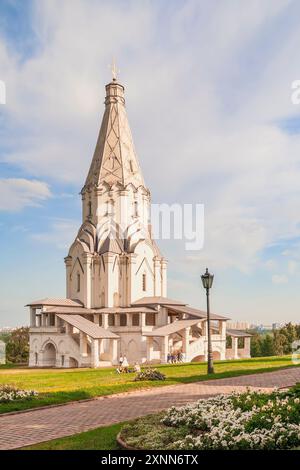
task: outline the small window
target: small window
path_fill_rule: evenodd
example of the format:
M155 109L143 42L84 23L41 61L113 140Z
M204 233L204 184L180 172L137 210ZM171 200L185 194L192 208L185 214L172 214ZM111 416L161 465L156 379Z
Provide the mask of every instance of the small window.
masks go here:
M130 163L130 169L131 173L134 173L133 163L131 159L129 163Z
M134 203L134 215L137 217L139 215L138 210L138 203L136 200Z
M102 326L103 323L102 314L99 314L98 322L99 326Z
M120 326L127 326L127 315L123 313L121 314L120 315Z
M140 317L139 313L134 313L132 316L132 326L139 326L140 322Z
M146 313L146 326L155 326L155 313Z
M63 367L65 363L65 357L63 354L61 357L61 366Z
M80 292L80 275L78 272L77 277L77 292Z
M142 289L145 293L146 289L146 274L143 274L142 279Z
M90 200L88 203L88 217L91 217L92 215L92 203Z
M38 363L38 354L39 353L35 352L35 365L39 364Z
M50 326L55 326L55 316L52 312L50 315L50 319L49 320Z
M108 326L115 326L115 318L114 314L109 314L108 317Z

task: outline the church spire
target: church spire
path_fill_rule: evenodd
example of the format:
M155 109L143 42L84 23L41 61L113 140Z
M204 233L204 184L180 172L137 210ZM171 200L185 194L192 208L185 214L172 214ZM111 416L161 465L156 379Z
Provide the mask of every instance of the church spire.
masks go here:
M105 109L99 134L94 154L87 178L84 186L82 192L105 183L111 186L118 183L125 187L130 183L137 188L140 186L146 187L144 181L135 150L126 112L124 93L124 87L117 80L117 71L115 63L113 63L112 70L112 81L106 85Z

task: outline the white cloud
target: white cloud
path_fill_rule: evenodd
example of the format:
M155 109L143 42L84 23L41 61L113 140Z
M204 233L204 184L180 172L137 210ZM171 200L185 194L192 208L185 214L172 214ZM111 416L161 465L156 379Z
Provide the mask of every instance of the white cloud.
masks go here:
M5 211L18 211L29 206L39 206L41 202L49 198L51 194L49 187L45 182L34 180L30 180L22 178L8 178L6 179L0 179L0 210Z
M168 256L184 277L208 264L214 270L234 268L245 273L265 268L260 256L268 246L300 237L300 135L289 135L278 127L278 120L299 114L300 107L294 106L290 102L291 82L299 77L298 55L300 31L296 20L300 13L300 4L283 0L253 0L240 7L235 0L223 2L190 0L175 6L170 2L162 7L160 2L126 2L126 7L121 3L46 0L35 2L34 30L40 41L38 52L26 60L20 61L18 56L8 52L5 42L0 37L0 62L4 67L8 92L6 109L10 125L2 139L10 151L1 156L5 161L17 165L36 178L83 184L92 155L103 109L104 84L111 78L107 66L113 56L117 57L121 71L120 79L126 86L127 106L134 137L146 179L155 202L205 203L205 244L203 252L190 254L170 243ZM48 233L34 235L38 240L63 246L67 229L57 226Z
M288 279L287 275L283 274L284 275L273 275L272 278L272 283L275 284L286 284L288 283Z
M45 232L40 232L31 234L31 238L39 242L49 244L54 246L60 250L67 251L71 244L74 240L80 224L78 220L58 218L53 220L50 224L50 228Z

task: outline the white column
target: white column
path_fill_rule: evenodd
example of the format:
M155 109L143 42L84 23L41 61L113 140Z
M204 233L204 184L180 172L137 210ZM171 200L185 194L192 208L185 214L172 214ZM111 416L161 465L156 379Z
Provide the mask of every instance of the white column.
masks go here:
M234 359L238 359L238 338L236 337L232 337L232 343L233 357Z
M245 357L251 358L249 357L251 357L251 337L245 337L244 340L245 344L244 342L244 351Z
M36 327L36 309L32 307L30 307L30 327Z
M92 255L89 253L84 253L83 266L84 264L84 283L83 287L84 299L84 306L87 308L91 308L92 298L92 274L91 270L92 266Z
M142 328L146 326L146 313L141 313L141 326Z
M224 338L225 338L226 334L226 321L219 320L219 324L218 327L219 325L218 331L220 335Z
M66 292L67 298L71 298L71 274L72 262L72 258L71 256L67 256L64 260L65 260L66 270Z
M147 361L150 362L153 358L153 337L148 336L146 340L147 356Z
M127 315L127 325L128 327L132 327L132 314L130 313L125 314Z
M123 307L127 307L129 304L128 300L127 285L127 265L128 261L126 255L120 255L119 259L120 263L120 265L121 279L119 285L120 287L119 292L121 296L120 297L120 306Z
M116 256L110 253L107 253L103 255L105 266L105 306L108 307L113 307L114 305L114 300L113 296L114 292L113 273L113 264L115 257Z
M159 258L155 256L154 261L154 296L161 296L162 294L162 289L161 285L162 281L161 274L161 263Z
M189 342L190 332L190 328L186 328L183 330L182 351L183 352L185 361L188 361L189 359Z
M166 363L167 361L167 356L169 352L169 338L168 336L164 336L166 337L162 338L162 344L161 357L161 361L162 363Z
M167 295L167 260L163 258L161 261L161 279L162 277L161 286L161 296L166 297Z
M112 365L116 365L118 362L118 340L116 339L110 339L109 348L109 352Z
M127 301L128 305L132 303L135 300L137 300L134 290L135 288L135 282L136 282L135 278L136 268L136 261L137 255L132 253L128 255L128 294Z
M102 327L106 329L108 328L108 313L104 313L103 315L102 313Z
M99 339L92 339L91 346L91 363L92 367L99 367Z
M85 333L81 332L80 333L80 355L86 357L87 355L87 337Z
M45 327L46 325L46 319L47 321L46 317L46 313L42 313L42 326Z

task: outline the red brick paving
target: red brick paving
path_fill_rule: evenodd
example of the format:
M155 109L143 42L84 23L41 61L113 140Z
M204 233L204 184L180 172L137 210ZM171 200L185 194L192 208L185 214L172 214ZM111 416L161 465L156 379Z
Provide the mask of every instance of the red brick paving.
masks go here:
M290 386L300 381L300 368L287 368L279 371L206 381L188 384L184 384L161 387L143 391L137 391L113 395L108 397L102 397L86 402L68 404L47 409L37 409L29 412L12 415L0 415L0 449L12 449L78 433L102 426L124 421L159 411L174 405L178 406L206 397L222 393L229 393L233 391L245 391L247 387L269 391L276 387L281 388Z

